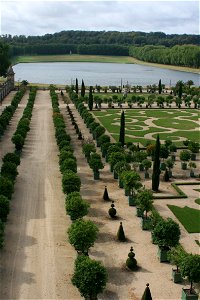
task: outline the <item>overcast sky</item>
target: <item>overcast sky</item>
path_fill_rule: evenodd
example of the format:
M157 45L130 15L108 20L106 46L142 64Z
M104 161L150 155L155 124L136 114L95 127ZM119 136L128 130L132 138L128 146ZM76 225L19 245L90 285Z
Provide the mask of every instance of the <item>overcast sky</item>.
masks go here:
M65 30L103 30L107 31L111 30L122 31L142 31L146 32L155 31L161 31L168 34L173 33L181 34L185 33L190 34L199 34L199 2L190 0L186 1L107 1L78 1L70 0L59 1L55 0L51 1L46 0L42 1L37 0L33 1L29 0L23 1L15 0L11 1L7 0L0 0L0 10L1 14L0 25L1 30L0 34L23 35L43 35L47 33L53 33Z

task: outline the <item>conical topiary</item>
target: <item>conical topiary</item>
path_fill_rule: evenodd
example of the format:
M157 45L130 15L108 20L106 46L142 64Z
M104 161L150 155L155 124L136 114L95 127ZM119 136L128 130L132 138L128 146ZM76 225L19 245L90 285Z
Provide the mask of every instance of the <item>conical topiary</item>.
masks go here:
M116 212L117 212L115 208L114 201L112 201L111 207L108 212L110 216L110 217L115 218L116 214Z
M126 240L126 239L123 228L122 223L121 221L120 224L117 234L117 237L119 241L125 242Z
M128 255L128 257L126 261L126 265L131 271L132 269L132 271L137 269L137 260L133 257L135 257L135 253L133 252L133 248L131 245L130 251Z
M141 299L142 300L152 300L151 291L150 293L149 283L147 283L146 286L145 290Z
M105 186L104 195L103 193L103 198L106 202L106 200L110 200L109 196L108 195L107 186Z

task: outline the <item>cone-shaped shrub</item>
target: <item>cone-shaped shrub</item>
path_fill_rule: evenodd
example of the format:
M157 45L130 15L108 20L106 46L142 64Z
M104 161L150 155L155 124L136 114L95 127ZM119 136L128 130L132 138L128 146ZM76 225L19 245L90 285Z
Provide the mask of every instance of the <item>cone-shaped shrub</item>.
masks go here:
M110 217L115 218L117 212L115 208L114 201L112 201L111 207L108 212L110 216Z
M131 271L132 269L132 271L137 269L137 260L135 258L135 253L133 252L133 248L131 245L130 251L128 255L128 257L126 261L126 265Z
M110 200L107 189L107 186L105 186L103 197L103 200L108 201L106 200Z
M142 300L152 300L151 291L150 293L149 283L147 283L146 286L145 290L141 299Z
M117 237L119 241L125 242L126 240L126 239L123 227L122 222L120 222L120 225L117 233Z

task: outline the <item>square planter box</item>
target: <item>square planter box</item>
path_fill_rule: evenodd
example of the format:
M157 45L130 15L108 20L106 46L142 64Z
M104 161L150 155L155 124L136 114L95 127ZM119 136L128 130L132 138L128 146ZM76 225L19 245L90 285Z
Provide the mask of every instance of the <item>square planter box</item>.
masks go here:
M181 283L182 281L183 280L180 272L176 272L178 271L176 269L172 269L172 278L174 283Z
M123 188L123 182L120 178L118 184L120 188Z
M181 300L198 300L198 294L194 293L196 292L194 290L192 294L190 294L190 289L186 289L182 288L182 291Z
M151 230L151 226L152 228L151 223L151 219L149 218L145 219L147 218L142 218L141 222L141 226L142 230Z
M113 177L114 175L114 179L118 179L118 175L114 170Z
M100 173L99 172L95 172L93 173L94 177L94 180L99 180L100 176Z
M136 213L137 217L142 217L143 215L143 211L138 207L136 207Z
M134 196L130 195L128 196L129 206L136 206L136 200Z
M161 262L169 262L168 255L168 253L169 249L166 249L162 247L160 247L158 248L158 252L157 254L160 261Z

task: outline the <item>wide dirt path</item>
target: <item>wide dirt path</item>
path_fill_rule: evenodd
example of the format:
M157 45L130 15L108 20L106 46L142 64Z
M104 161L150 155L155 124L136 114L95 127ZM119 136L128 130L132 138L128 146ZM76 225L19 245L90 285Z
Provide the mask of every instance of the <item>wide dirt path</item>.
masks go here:
M58 165L57 148L54 136L54 129L52 119L52 112L50 99L48 91L38 91L36 98L31 124L31 129L28 134L24 147L21 159L21 164L18 169L19 173L15 186L15 192L12 199L11 210L6 227L5 246L1 252L0 283L0 299L7 299L81 299L77 289L72 286L70 277L73 272L74 260L76 256L76 252L66 241L66 230L71 223L65 214L64 197L61 187L61 177Z

